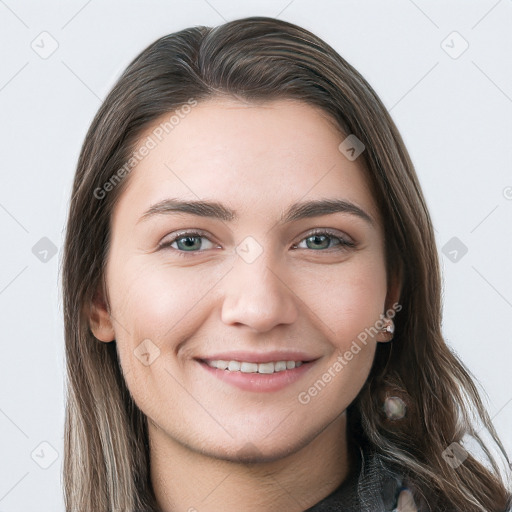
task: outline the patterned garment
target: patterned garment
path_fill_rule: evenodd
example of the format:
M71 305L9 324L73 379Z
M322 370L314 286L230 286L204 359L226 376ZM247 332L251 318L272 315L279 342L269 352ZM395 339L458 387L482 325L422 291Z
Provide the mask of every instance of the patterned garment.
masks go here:
M348 477L335 491L305 512L431 512L424 505L420 508L415 504L411 494L403 484L402 477L387 469L377 454L359 449L359 455L356 459L356 465Z
M434 512L438 509L434 497L429 498L432 502L429 507L423 500L418 503L414 501L413 496L402 476L390 470L383 462L380 456L372 451L362 449L358 446L353 452L355 456L354 467L347 479L332 493L305 512ZM508 504L503 512L512 512L512 495ZM447 510L446 507L439 507L443 510ZM459 510L450 512L464 512Z

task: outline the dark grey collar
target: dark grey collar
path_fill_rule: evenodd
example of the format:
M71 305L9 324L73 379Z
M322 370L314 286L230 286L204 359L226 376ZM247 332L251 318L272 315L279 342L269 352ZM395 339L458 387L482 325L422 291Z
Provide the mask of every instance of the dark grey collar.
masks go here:
M354 467L349 475L337 489L305 512L393 512L397 505L398 495L403 488L401 476L389 470L384 464L378 454L358 447L358 454L355 461Z

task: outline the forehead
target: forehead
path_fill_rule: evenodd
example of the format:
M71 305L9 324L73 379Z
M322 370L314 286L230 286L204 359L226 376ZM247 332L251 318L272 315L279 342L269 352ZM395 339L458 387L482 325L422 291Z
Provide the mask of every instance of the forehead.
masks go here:
M171 120L173 113L164 114L147 128L140 138L139 145L144 144L152 147L131 172L127 189L123 193L120 203L145 207L169 197L181 197L185 199L212 198L223 201L238 211L244 210L256 215L273 216L273 210L278 214L286 205L300 200L339 197L353 202L364 208L378 221L379 217L368 183L365 165L362 158L351 161L338 149L345 137L330 117L320 109L302 102L282 99L255 103L250 103L228 98L216 98L201 102Z

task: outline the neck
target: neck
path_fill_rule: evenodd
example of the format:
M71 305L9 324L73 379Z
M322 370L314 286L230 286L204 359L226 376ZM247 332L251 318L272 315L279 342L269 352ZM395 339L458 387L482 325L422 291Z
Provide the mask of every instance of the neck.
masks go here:
M302 512L317 503L332 492L347 478L352 462L347 450L346 433L346 414L345 412L305 446L278 460L244 463L222 460L194 451L170 437L152 422L148 421L151 479L157 502L162 512L238 512L242 510L246 512L276 512L284 510L292 512Z

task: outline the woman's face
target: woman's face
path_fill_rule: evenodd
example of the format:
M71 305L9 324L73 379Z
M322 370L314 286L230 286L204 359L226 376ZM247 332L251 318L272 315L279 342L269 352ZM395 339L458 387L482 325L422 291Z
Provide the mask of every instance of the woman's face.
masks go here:
M320 111L304 103L282 100L249 105L234 99L215 99L200 103L163 137L158 125L171 117L166 114L141 137L141 145L154 146L133 170L111 218L112 239L105 276L111 315L99 307L92 321L93 333L102 341L115 339L127 386L140 409L149 417L153 429L185 447L220 458L234 459L250 444L262 459L273 459L299 450L339 416L354 399L369 375L376 347L374 327L388 306L382 223L367 183L361 158L351 161L338 148L343 139Z

